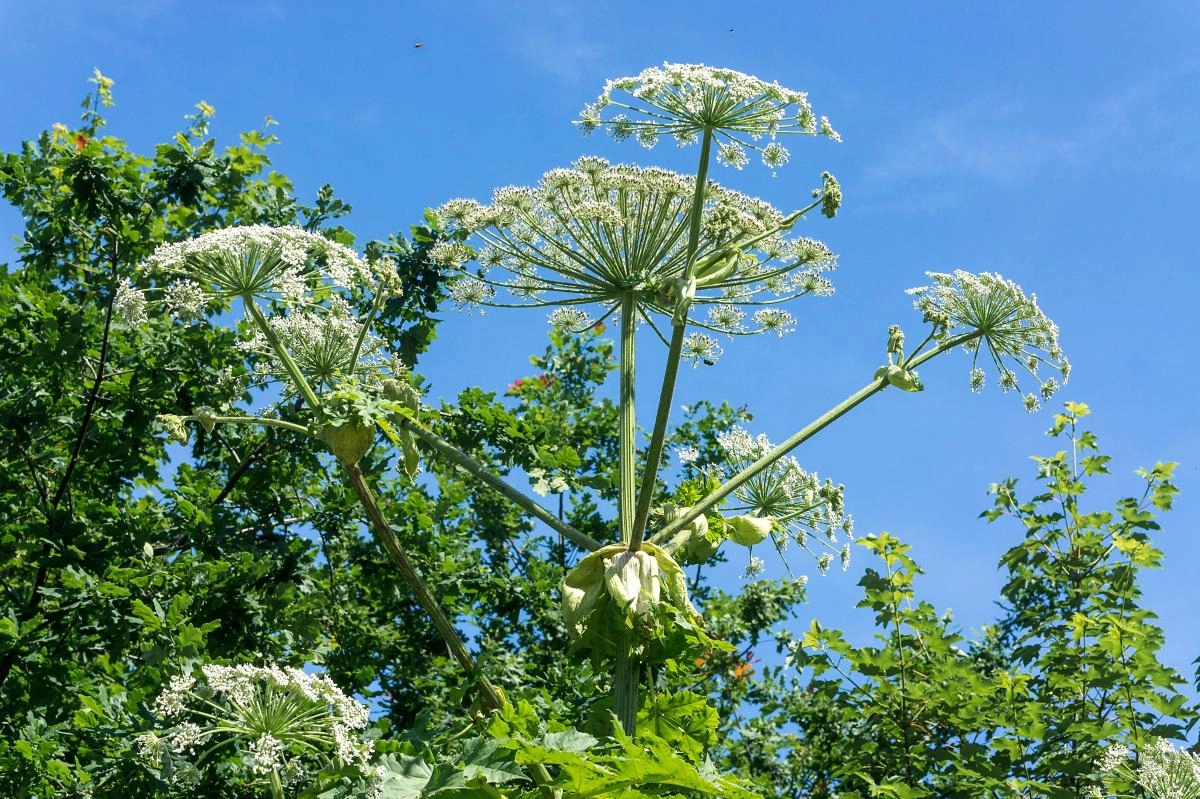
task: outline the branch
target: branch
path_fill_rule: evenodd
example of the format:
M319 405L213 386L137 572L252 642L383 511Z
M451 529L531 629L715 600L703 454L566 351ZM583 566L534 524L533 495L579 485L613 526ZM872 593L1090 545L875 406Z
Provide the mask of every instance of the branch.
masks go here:
M522 509L579 546L591 551L599 549L602 545L594 539L562 521L535 501L511 486L500 477L451 444L430 431L413 422L406 421L403 426L423 442L455 464L461 467L500 493Z

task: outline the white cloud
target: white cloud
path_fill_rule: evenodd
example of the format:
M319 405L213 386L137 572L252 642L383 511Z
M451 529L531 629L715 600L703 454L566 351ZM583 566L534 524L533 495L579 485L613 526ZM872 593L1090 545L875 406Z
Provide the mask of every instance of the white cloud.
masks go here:
M554 76L565 83L571 84L586 78L594 78L604 50L588 32L589 27L580 16L580 9L574 6L549 4L528 12L517 23L511 43L513 52L537 68Z
M929 121L909 127L883 146L881 157L866 169L867 176L880 180L898 180L950 173L1004 183L1021 181L1034 171L1055 165L1082 166L1100 159L1107 148L1146 134L1164 123L1155 110L1155 101L1163 89L1162 84L1133 84L1074 108L1043 107L1026 97L988 94L935 114Z

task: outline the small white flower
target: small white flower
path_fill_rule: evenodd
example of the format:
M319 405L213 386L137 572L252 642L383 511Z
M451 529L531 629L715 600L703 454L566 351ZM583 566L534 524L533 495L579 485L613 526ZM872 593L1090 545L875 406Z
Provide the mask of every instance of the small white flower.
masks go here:
M284 744L269 733L265 733L249 744L248 748L250 755L251 768L256 774L267 775L281 767Z
M702 362L706 365L714 365L724 351L714 338L703 333L693 332L684 338L681 357L690 361L694 367Z
M464 277L450 287L449 293L454 302L461 308L472 309L487 304L495 294L494 288L473 277Z
M771 308L758 310L754 315L755 322L762 332L774 332L780 337L795 330L796 319L791 313L783 309Z
M145 323L148 318L146 312L146 299L144 293L135 287L132 282L127 278L118 285L113 303L113 312L116 319L122 324L129 327L135 327Z
M761 575L765 570L765 563L762 558L755 556L751 556L747 565L742 575L742 579L754 579Z
M169 736L171 749L179 753L192 754L204 735L203 730L196 724L192 722L181 722Z
M790 155L787 149L781 144L777 142L771 142L763 148L761 156L763 164L768 167L774 169L781 167L788 162Z
M560 333L573 333L582 331L592 326L593 322L590 315L586 312L580 309L572 307L559 307L550 312L548 319L552 329Z
M1099 766L1102 771L1109 772L1114 770L1118 767L1127 764L1130 753L1129 747L1119 744L1113 744L1106 749L1101 757Z
M711 131L721 145L727 143L759 151L766 166L776 168L787 162L787 151L774 139L781 134L823 135L836 141L841 139L823 116L818 125L805 94L732 70L701 65L669 63L644 70L638 75L608 81L598 99L585 107L576 123L585 134L604 126L617 141L634 136L646 147L654 137L671 135L681 147L695 142L702 131ZM738 158L725 158L721 161L740 169L745 162ZM615 109L614 115L605 119L606 109ZM770 141L764 146L757 143L764 138Z
M718 162L724 165L733 167L740 171L745 165L749 163L749 159L744 147L735 142L724 142L719 145L717 157Z
M195 682L194 678L187 674L172 676L167 689L157 698L154 706L155 712L166 717L172 717L184 712L183 700Z
M188 279L181 279L169 285L164 294L164 303L169 313L174 316L183 320L198 319L203 317L208 297L207 292L198 284Z
M138 735L134 740L138 750L138 757L152 766L158 766L164 754L170 753L170 745L168 740L152 732Z
M697 449L691 446L683 446L676 449L676 455L682 465L687 465L693 463L699 458L699 453Z

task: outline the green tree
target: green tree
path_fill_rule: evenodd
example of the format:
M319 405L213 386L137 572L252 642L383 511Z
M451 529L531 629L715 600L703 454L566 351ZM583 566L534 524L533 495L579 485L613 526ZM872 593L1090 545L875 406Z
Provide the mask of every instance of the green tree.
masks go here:
M161 242L232 224L325 226L351 210L325 186L311 207L297 201L290 180L271 169L266 149L276 140L266 129L244 133L238 143L220 150L207 131L213 109L202 102L184 130L146 157L106 131L105 110L113 105L111 80L97 72L78 127L56 126L0 158L0 189L26 221L17 249L20 262L0 275L0 459L0 784L3 795L62 796L89 790L129 795L156 790L145 771L130 770L131 734L147 725L142 706L184 662L247 657L304 663L329 650L329 602L322 589L317 547L298 528L298 503L275 488L284 484L323 491L313 455L295 451L271 431L232 442L217 431L199 438L175 473L154 416L238 396L248 367L227 361L235 337L230 330L179 326L158 318L135 328L116 325L112 307L121 285L135 276L135 268ZM399 237L370 246L393 254L410 290L383 314L383 322L398 349L422 352L435 331L428 314L442 297L442 280L421 254L438 240L436 230L419 228L414 246ZM345 240L349 234L334 226L327 234Z
M1000 561L1009 578L1001 592L1007 603L1005 615L976 642L968 642L950 619L917 597L913 581L921 572L903 543L887 533L862 540L881 565L865 570L861 607L874 611L879 644L859 647L815 621L802 637L780 633L789 668L770 668L736 697L761 711L758 716L729 731L742 745L725 748L730 762L793 796L1084 797L1101 784L1099 762L1107 744L1142 745L1159 737L1182 740L1199 716L1182 692L1183 677L1157 659L1164 639L1151 611L1140 606L1139 574L1162 560L1150 536L1159 529L1154 513L1169 510L1176 490L1171 481L1172 463L1137 471L1145 485L1141 495L1118 500L1114 511L1084 511L1082 504L1089 482L1107 474L1108 457L1100 453L1096 436L1076 427L1089 410L1083 404L1067 403L1049 433L1068 440L1071 449L1036 459L1043 490L1026 503L1017 499L1015 478L992 486L996 506L983 515L992 520L1013 519L1023 524L1024 536Z

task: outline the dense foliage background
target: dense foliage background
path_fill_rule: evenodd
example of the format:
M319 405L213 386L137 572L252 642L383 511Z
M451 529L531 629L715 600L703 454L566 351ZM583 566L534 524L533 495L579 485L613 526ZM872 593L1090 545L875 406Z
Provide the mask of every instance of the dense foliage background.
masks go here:
M204 104L177 136L142 155L104 128L111 86L98 72L77 127L56 126L0 159L0 188L26 221L14 262L0 284L0 796L169 796L173 789L139 759L133 737L153 724L148 704L172 675L198 662L318 664L345 689L372 699L386 751L452 764L468 756L453 736L476 715L456 667L366 530L354 499L329 472L329 459L277 431L199 434L186 448L168 447L154 416L225 401L250 365L233 361L232 333L160 318L135 329L113 323L113 293L157 244L240 223L296 224L355 245L342 221L351 208L326 187L307 205L270 163L270 129L251 131L224 147L209 137ZM1183 677L1157 661L1162 635L1140 603L1138 574L1159 564L1156 515L1172 505L1171 465L1156 465L1111 509L1087 504L1087 488L1109 472L1096 438L1079 426L1087 408L1071 405L1053 421L1056 453L1037 460L1034 485L998 482L989 516L1013 545L1001 563L1006 579L999 618L975 641L919 598L918 569L902 542L886 534L863 540L862 610L873 614L879 640L858 646L833 629L794 624L806 585L794 580L745 582L733 595L712 586L713 566L697 566L691 588L714 634L733 649L663 666L642 711L647 732L691 763L713 762L752 781L766 796L1085 796L1098 780L1098 757L1106 743L1187 737L1199 714ZM560 617L558 582L581 554L433 455L419 481L402 478L381 445L362 464L438 598L470 636L484 670L518 705L509 732L532 719L604 735L608 724L607 676L570 650ZM554 337L509 386L470 388L434 413L439 434L504 474L540 469L563 476L572 487L558 498L562 517L600 541L612 540L616 411L602 387L612 368L612 343L601 331ZM406 291L383 315L388 337L416 372L436 330L447 279L423 257L444 235L430 217L386 240L356 244L397 258ZM716 434L750 418L750 410L703 402L694 404L671 438L712 458ZM218 774L182 795L254 795ZM433 779L408 795L416 796L438 793Z

